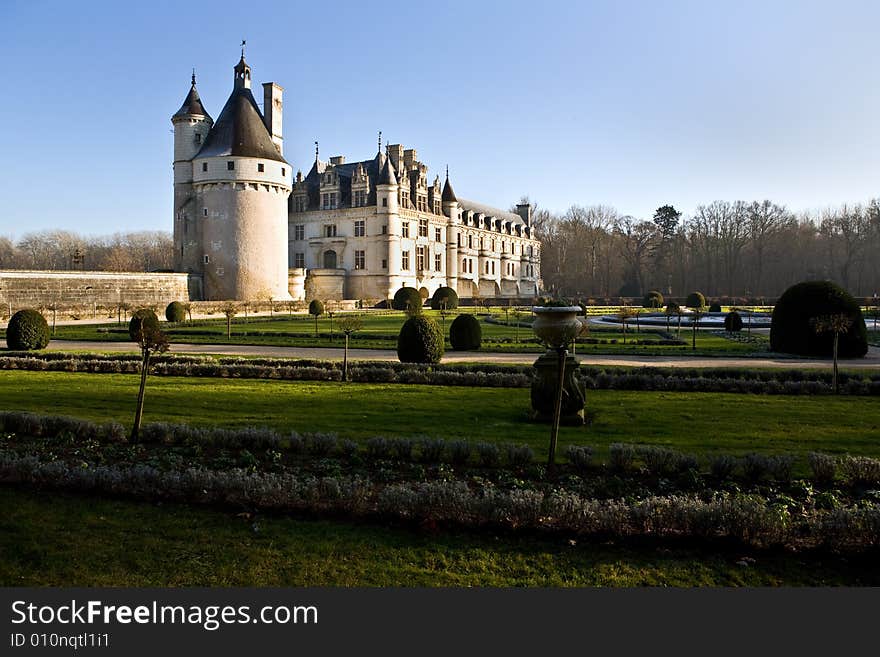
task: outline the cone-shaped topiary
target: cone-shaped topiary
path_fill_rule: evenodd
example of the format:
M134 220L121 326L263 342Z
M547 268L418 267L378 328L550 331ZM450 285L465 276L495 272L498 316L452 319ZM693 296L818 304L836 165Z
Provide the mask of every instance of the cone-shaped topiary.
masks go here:
M725 316L724 323L725 330L731 332L738 332L742 330L743 322L740 314L736 311L732 311Z
M176 323L183 322L186 318L186 309L183 303L177 301L173 301L166 306L165 314L166 320L171 323Z
M696 291L689 294L686 299L685 303L686 307L694 309L699 308L705 307L705 296L700 292Z
M833 349L833 332L816 333L816 319L834 315L845 315L853 321L847 332L839 334L839 357L863 357L868 351L866 325L857 301L846 291L830 281L806 281L788 288L779 299L774 309L771 322L770 342L772 351L808 356L831 357Z
M481 344L481 326L479 320L471 314L462 314L457 316L451 325L449 334L451 346L453 350L476 350L480 348Z
M401 310L405 311L416 312L420 310L423 304L423 300L418 290L410 287L402 287L396 291L392 303L392 308L396 310Z
M414 315L405 321L401 328L398 338L397 351L399 360L403 362L424 363L435 363L439 362L444 352L444 339L440 328L435 321L423 315Z
M24 309L16 312L9 321L6 333L7 344L10 349L17 350L37 350L45 348L50 342L50 330L47 322L41 313L33 309Z
M129 334L132 341L139 342L138 333L142 326L134 320L140 319L144 322L143 326L144 330L158 330L159 326L159 321L157 316L154 311L148 308L141 308L136 310L132 313L132 317L129 324Z
M664 299L662 294L658 291L652 290L645 295L643 299L643 307L648 308L659 308L663 306Z
M433 310L441 310L444 306L445 301L445 310L455 310L458 306L459 299L455 290L449 287L441 287L437 289L432 297L430 304Z

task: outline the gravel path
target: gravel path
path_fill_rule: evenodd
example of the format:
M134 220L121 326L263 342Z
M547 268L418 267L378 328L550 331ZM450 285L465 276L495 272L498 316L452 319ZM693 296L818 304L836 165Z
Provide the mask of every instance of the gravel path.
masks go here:
M583 356L578 353L578 358L583 365L605 365L609 366L706 368L717 367L798 368L830 368L830 361L798 358L744 357L633 356L623 355L595 355ZM341 360L343 356L342 348L287 347L265 346L173 343L172 353L280 357L331 360ZM442 363L478 362L508 364L532 364L539 354L447 352ZM57 351L136 352L133 344L93 341L75 341L53 340L47 349ZM371 361L398 361L395 350L365 349L349 349L350 360ZM857 360L841 360L841 367L845 369L880 369L880 349L871 346L867 357Z

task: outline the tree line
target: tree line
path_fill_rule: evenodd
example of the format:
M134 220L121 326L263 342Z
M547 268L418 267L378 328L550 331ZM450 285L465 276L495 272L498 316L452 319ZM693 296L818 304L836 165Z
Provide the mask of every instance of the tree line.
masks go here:
M110 271L131 272L169 271L173 268L173 243L171 235L163 231L143 231L122 233L106 236L83 236L71 231L59 230L49 230L28 233L14 243L10 238L0 236L0 269Z
M533 213L536 236L542 241L541 272L546 290L558 295L585 298L639 297L654 289L667 296L682 297L697 289L709 296L760 300L778 297L786 288L799 281L817 279L834 281L857 297L871 297L880 291L880 198L864 204L850 204L814 212L796 213L772 201L718 201L698 206L689 217L667 204L659 208L650 219L622 215L614 207L573 205L560 215L539 208Z

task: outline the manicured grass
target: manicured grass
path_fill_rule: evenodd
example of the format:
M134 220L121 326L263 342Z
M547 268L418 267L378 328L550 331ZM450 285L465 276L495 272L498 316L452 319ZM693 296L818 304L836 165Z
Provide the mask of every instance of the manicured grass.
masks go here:
M880 564L874 555L845 558L841 556L752 552L753 563L747 566L737 564L749 552L712 547L614 545L526 535L481 534L452 530L441 533L334 520L314 520L275 516L246 517L212 509L167 504L161 505L0 487L0 586L555 586L671 586L880 585Z
M528 443L539 457L546 454L549 427L528 421L529 390L411 385L153 377L148 382L144 421L172 421L199 425L268 426L284 430L337 432L340 436L361 439L376 435L431 435L451 438ZM741 453L750 451L802 453L817 451L880 456L880 404L872 397L821 397L700 393L590 391L586 406L593 420L589 427L562 427L560 435L560 454L568 443L593 444L603 459L611 442L633 442L668 445L692 453L722 452ZM137 375L0 371L0 408L70 415L98 421L115 420L129 424L133 415L138 381Z
M225 319L198 320L194 322L163 326L172 342L208 344L236 344L315 347L341 346L343 340L336 320L344 314L336 314L333 324L335 336L329 337L331 323L327 314L318 319L318 336L314 335L315 328L314 317L307 315L279 315L273 318L263 316L251 318L246 322L240 315L233 320L231 337L227 337ZM625 335L617 328L593 327L590 337L611 341L616 339L617 344L579 345L577 349L584 353L613 354L627 353L648 354L739 354L764 350L766 341L761 338L758 344L735 342L706 331L698 331L696 351L691 349L691 333L686 329L681 331L681 337L687 345L632 345L633 340L656 340L660 337L658 328L642 328L639 332L632 324ZM395 349L397 335L406 317L403 312L385 312L381 313L358 313L364 324L350 344L353 349L362 348ZM536 343L519 341L535 338L530 328L482 322L483 352L540 352L544 349ZM114 324L57 327L57 339L130 342L125 328ZM468 308L450 312L446 319L446 330L458 312L473 313L476 309ZM425 309L424 313L442 325L441 313ZM497 321L505 321L504 313L496 310L492 314ZM295 338L286 334L303 334ZM522 318L528 317L528 313L523 313Z

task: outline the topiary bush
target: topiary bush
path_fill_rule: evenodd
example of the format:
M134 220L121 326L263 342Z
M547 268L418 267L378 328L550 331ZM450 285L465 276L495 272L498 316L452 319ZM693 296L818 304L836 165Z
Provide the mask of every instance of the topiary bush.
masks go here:
M664 299L662 294L658 291L652 290L645 295L643 299L643 307L648 308L661 308L663 305Z
M472 350L478 350L481 345L481 326L479 320L471 314L461 314L456 317L451 324L449 333L450 341L453 350L463 351Z
M425 363L438 363L444 352L444 338L441 330L435 321L422 315L416 315L406 320L401 328L398 338L397 349L398 358L402 362Z
M742 330L743 322L740 314L736 311L732 311L725 316L724 323L725 330L729 332L738 332Z
M717 302L713 302L709 307L709 312L714 313L720 313L722 312L722 308L721 304Z
M10 349L19 351L26 350L37 350L45 348L50 342L50 330L46 320L41 313L33 309L24 309L16 312L11 318L8 324L6 334L7 344Z
M309 304L308 309L309 314L317 317L324 313L324 306L323 302L317 299L313 299Z
M431 299L430 305L433 310L441 310L442 306L445 300L445 309L449 310L453 310L457 308L459 303L459 299L455 290L449 287L440 287L435 292Z
M773 311L771 323L770 344L773 351L806 356L831 357L833 349L833 332L817 333L814 324L816 319L825 316L843 314L852 319L852 324L847 333L839 335L839 356L844 358L863 357L868 350L866 325L857 301L846 291L830 281L805 281L788 288L779 299Z
M171 323L178 323L183 322L186 318L186 309L183 303L177 301L173 301L166 306L165 314L166 320Z
M685 305L689 308L701 308L705 307L705 296L700 292L696 291L689 294L686 298Z
M136 342L139 340L138 331L142 326L145 329L159 329L159 321L155 312L148 308L141 308L133 311L129 326L129 333L131 340ZM139 321L142 320L143 324Z
M409 287L401 287L395 294L392 303L392 308L396 310L409 311L417 311L422 308L423 302L422 297L417 289Z

